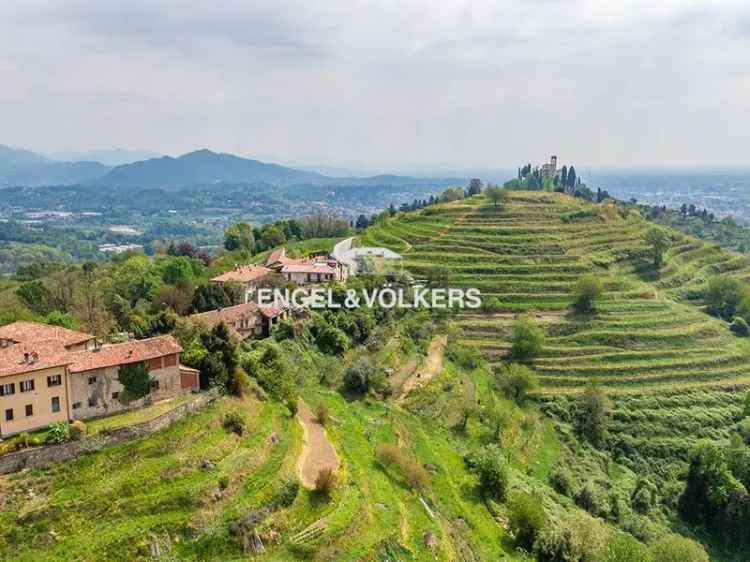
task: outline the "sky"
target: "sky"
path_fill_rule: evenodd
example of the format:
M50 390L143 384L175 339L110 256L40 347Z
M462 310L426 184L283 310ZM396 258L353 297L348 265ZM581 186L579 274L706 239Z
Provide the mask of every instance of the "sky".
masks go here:
M750 165L750 4L742 1L603 0L422 1L299 0L198 2L143 0L0 1L0 143L53 154L120 148L176 155L201 148L299 165L323 165L385 171L435 169L512 168L523 162L544 162L552 153L579 166L681 166Z

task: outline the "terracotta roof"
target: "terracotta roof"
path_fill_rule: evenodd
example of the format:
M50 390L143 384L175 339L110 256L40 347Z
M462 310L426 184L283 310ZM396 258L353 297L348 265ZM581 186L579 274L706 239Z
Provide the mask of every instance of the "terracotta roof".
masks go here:
M295 264L285 265L281 270L282 273L312 273L335 274L336 270L324 263L303 263L301 264Z
M200 372L199 370L182 364L179 364L179 370L180 372L193 373L199 374Z
M274 251L267 257L266 262L266 266L269 266L280 261L283 258L285 258L285 248L282 247Z
M259 279L272 272L273 271L263 266L247 265L249 266L242 266L212 278L211 281L220 283L233 281L240 282L249 282Z
M260 312L267 318L274 318L284 313L287 309L287 307L280 305L274 305L270 306L267 306L260 308Z
M62 327L49 325L35 322L22 321L18 321L7 325L0 327L0 339L10 340L17 343L21 343L39 341L47 341L51 340L59 342L64 346L68 347L88 341L94 338L94 336L86 333L70 330Z
M248 302L242 304L190 315L189 319L213 325L224 322L230 325L237 321L245 318L249 316L254 316L258 314L258 305L253 302Z
M69 369L71 373L76 373L113 366L133 363L179 353L183 350L178 342L170 334L142 340L136 340L118 344L103 346L96 351L88 351L70 352L69 356L72 361Z
M0 349L0 377L24 373L66 365L71 362L71 355L59 341L53 340L19 343Z

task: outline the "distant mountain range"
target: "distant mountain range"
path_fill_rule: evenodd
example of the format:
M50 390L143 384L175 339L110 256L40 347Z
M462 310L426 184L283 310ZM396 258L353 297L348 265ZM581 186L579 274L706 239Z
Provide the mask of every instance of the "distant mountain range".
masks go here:
M66 185L80 183L107 174L111 168L100 163L91 161L80 161L64 162L51 160L38 154L28 151L0 145L0 187L4 187L16 185L31 186L56 185Z
M466 178L416 178L407 176L385 175L366 177L332 177L314 171L298 169L201 149L178 157L165 156L132 162L112 167L96 161L56 161L32 152L0 145L0 187L19 186L29 187L63 185L85 185L127 189L181 189L193 187L219 186L227 184L265 184L269 186L309 185L320 186L384 185L409 187L443 185L451 183L463 183ZM116 151L115 156L126 157L127 151Z

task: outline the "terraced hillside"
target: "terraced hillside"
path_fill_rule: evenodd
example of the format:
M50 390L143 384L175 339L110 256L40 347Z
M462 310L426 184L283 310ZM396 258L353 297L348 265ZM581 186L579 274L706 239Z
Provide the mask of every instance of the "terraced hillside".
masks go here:
M508 203L496 207L482 196L427 208L418 213L396 217L385 224L368 230L362 243L387 246L403 254L405 267L419 278L441 270L449 272L450 285L481 288L486 310L460 314L459 322L467 339L479 346L491 362L499 362L509 348L513 322L519 312L535 316L548 335L542 355L532 362L542 384L542 400L557 411L564 411L570 395L581 391L588 382L596 380L614 397L616 447L633 457L654 458L684 457L695 439L726 437L728 428L739 416L740 389L750 385L750 349L746 341L732 336L725 324L700 311L702 294L712 274L730 274L746 279L750 274L750 259L676 232L661 272L654 271L642 238L649 225L636 211L625 211L610 204L594 205L563 194L512 192ZM605 295L596 315L583 317L570 313L575 283L582 273L593 272L605 281Z

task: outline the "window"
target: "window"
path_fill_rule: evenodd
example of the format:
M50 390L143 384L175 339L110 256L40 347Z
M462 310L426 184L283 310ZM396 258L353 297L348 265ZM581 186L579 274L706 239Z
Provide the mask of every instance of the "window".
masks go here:
M34 381L32 378L31 380L21 381L19 387L20 385L20 391L22 392L26 392L33 391L35 387L34 385Z
M72 409L79 409L81 407L81 403L80 402L76 402L72 404Z
M94 407L97 405L97 401L96 398L89 398L88 401L88 406L90 407Z
M28 403L25 407L25 415L28 417L33 416L33 405L29 404Z
M97 377L95 376L89 376L88 379L88 384L91 385L96 383L97 379Z
M59 397L52 397L51 402L51 408L53 413L59 412L60 410L60 401Z
M119 399L119 392L113 392L112 395L111 394L113 400L115 400Z
M0 396L4 396L11 395L15 393L15 383L7 383L9 384L4 384L0 386Z
M7 421L11 421L14 419L13 410L14 409L6 409L5 412L5 420Z
M61 384L61 375L52 375L47 377L48 387L57 386Z

